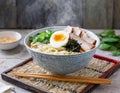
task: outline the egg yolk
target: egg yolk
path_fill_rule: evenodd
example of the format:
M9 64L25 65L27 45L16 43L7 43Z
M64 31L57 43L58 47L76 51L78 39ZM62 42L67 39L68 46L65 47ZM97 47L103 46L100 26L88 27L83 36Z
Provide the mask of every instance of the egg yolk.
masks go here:
M66 38L67 37L63 34L56 34L56 36L55 34L53 38L56 42L60 42L65 40Z

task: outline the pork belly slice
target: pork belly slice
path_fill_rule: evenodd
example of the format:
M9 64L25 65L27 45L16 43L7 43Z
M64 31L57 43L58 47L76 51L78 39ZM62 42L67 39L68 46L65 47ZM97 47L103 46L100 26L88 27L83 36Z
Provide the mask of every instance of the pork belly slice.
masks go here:
M73 27L73 31L72 31L75 35L80 36L81 36L82 32L82 30L78 27Z
M91 38L92 37L88 36L88 34L84 31L83 30L80 37L87 42L94 45L96 44L96 40Z
M64 31L70 34L71 32L72 34L73 28L71 26L67 26L63 31Z
M95 47L94 45L87 42L78 36L73 33L70 33L70 39L74 39L75 40L80 44L81 44L81 50L84 52L86 52L90 50Z

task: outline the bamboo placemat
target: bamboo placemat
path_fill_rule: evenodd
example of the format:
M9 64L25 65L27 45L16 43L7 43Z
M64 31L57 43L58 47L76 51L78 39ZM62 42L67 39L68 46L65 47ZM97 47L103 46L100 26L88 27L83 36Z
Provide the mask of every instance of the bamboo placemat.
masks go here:
M37 65L31 60L31 61L21 66L13 68L12 71L11 71L7 74L15 78L16 78L21 81L24 82L29 85L29 84L34 86L38 88L43 88L41 89L48 91L46 92L55 93L82 93L83 91L89 84L81 83L65 82L58 81L48 80L43 79L31 78L14 77L11 73L13 72L30 73L37 73L50 74L50 73L46 71L46 70L41 67L40 67ZM68 74L71 75L76 76L93 77L99 77L101 76L112 67L116 64L114 63L106 60L102 60L97 58L92 58L92 59L87 66L78 71L77 71L74 73Z

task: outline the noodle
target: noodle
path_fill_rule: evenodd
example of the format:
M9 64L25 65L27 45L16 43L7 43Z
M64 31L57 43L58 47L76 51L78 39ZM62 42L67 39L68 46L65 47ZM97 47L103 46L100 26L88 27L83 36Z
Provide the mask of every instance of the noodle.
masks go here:
M35 43L31 42L30 47L36 51L39 52L49 54L62 55L67 55L78 54L78 52L73 52L69 51L71 52L66 51L65 47L55 48L53 47L49 44L45 44L38 42Z

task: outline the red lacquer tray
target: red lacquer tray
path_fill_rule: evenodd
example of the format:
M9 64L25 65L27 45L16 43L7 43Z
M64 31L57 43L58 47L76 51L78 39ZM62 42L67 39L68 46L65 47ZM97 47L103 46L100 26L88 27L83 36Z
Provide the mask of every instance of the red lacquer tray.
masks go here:
M13 67L6 71L1 74L3 80L4 80L10 83L15 84L15 85L25 89L31 91L35 93L47 93L51 92L58 93L55 91L59 91L59 93L89 93L94 89L95 89L96 85L97 86L99 85L89 84L79 84L78 83L79 87L75 84L75 86L74 86L73 82L72 85L70 82L69 84L71 84L71 88L73 85L73 87L77 87L78 88L74 88L70 89L69 87L65 86L66 85L66 81L65 83L62 83L62 86L64 85L64 87L62 87L60 85L61 83L59 82L56 88L56 84L55 86L54 83L57 84L56 81L51 82L51 81L47 80L49 81L43 80L44 81L40 80L32 79L28 80L30 79L19 78L11 76L11 74L10 73L14 71L18 71L22 72L21 71L25 72L29 71L28 72L32 71L32 72L37 71L34 69L41 69L32 62L33 61L32 58L29 59ZM102 56L98 55L94 55L93 59L91 60L87 66L79 71L76 72L72 75L76 74L80 74L81 76L96 77L108 78L111 75L120 67L120 61L109 58ZM29 68L30 68L31 65L31 69L26 69ZM47 86L50 85L49 87ZM39 84L38 82L39 80ZM32 69L33 67L33 70ZM45 82L47 83L44 83ZM68 81L67 83L68 84Z

